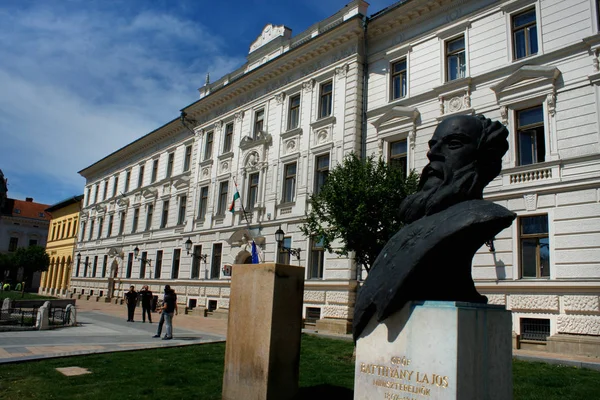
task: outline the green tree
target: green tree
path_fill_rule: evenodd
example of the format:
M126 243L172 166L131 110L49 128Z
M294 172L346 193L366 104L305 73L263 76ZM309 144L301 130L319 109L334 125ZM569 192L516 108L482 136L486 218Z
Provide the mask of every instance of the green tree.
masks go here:
M4 254L0 253L0 281L2 281L3 282L5 277L8 272L9 271L15 267L14 257L12 253L8 253Z
M376 160L372 156L363 161L354 154L350 154L338 165L332 169L319 193L311 196L311 205L306 221L301 227L303 234L316 238L322 238L325 249L346 257L353 250L357 263L364 265L368 272L372 264L388 240L404 225L397 215L403 198L417 191L418 177L413 171L406 177L401 169L387 164L382 159ZM331 247L337 238L342 243L341 247Z
M32 276L35 272L44 271L48 269L50 263L50 259L44 247L33 245L33 246L18 248L14 255L14 262L17 267L23 269L23 282L27 282L28 278ZM21 291L24 293L24 284Z

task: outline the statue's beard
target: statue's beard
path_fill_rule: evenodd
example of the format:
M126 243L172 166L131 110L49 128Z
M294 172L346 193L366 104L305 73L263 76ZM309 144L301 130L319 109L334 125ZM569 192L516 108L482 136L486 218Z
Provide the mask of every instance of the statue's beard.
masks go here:
M440 162L431 162L423 169L419 185L419 191L405 199L400 206L400 219L407 223L411 223L425 216L434 214L460 202L482 198L483 187L480 183L475 164L470 164L456 171L452 171L446 163Z

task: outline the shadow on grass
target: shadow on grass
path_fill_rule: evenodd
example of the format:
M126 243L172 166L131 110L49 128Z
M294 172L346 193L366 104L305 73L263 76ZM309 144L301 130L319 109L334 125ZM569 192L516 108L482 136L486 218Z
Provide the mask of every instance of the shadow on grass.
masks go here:
M298 396L295 398L298 400L304 400L327 399L327 398L339 400L352 400L354 396L353 390L343 387L326 384L308 387L304 387L299 389Z

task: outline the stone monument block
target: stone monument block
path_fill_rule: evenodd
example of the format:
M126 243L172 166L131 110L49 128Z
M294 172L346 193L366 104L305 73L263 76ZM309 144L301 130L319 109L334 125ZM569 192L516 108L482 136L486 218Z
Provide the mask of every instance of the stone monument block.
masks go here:
M512 355L511 348L512 332L510 312L502 306L448 301L411 301L400 310L379 323L373 316L358 339L356 346L355 386L354 399L387 399L391 400L420 399L424 400L453 399L505 400L512 399Z
M304 267L271 263L255 264L233 265L232 273L222 399L226 400L239 399L293 399L298 389L299 367L304 279Z

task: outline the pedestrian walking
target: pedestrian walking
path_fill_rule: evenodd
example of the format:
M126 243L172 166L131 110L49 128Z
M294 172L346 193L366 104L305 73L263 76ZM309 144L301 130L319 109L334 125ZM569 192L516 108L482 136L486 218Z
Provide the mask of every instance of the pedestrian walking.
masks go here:
M135 310L137 303L138 297L138 293L134 290L134 286L132 285L131 285L129 291L125 293L126 303L127 304L128 316L127 322L134 322L134 316Z
M142 306L142 314L143 322L146 323L146 315L147 313L149 323L152 323L151 310L153 295L146 284L139 293L141 298Z
M177 303L177 297L174 291L170 287L169 285L165 285L164 291L164 295L162 307L160 311L161 315L158 326L157 333L153 337L158 339L161 335L163 324L167 323L166 324L166 333L162 340L168 340L172 339L172 320L174 314L178 314Z

